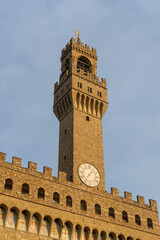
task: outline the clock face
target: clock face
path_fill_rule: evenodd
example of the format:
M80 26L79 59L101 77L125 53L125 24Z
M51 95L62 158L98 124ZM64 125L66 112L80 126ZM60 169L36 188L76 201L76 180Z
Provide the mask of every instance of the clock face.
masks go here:
M85 164L81 164L78 169L78 173L80 178L82 182L86 184L87 186L92 187L96 187L100 182L100 175L97 169L92 165L88 163L83 163Z

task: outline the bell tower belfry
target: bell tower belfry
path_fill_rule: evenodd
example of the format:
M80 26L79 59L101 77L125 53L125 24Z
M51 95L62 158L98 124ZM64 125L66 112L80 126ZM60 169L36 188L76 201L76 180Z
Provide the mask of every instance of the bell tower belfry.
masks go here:
M55 83L54 90L54 113L60 122L59 139L59 171L65 172L67 176L67 180L72 181L76 186L87 188L94 188L101 191L105 190L104 166L103 151L102 122L102 118L108 107L107 98L106 80L102 78L100 82L97 73L97 58L96 49L92 48L92 49L87 45L83 46L79 36L76 41L73 37L62 51L61 60L61 73L59 81Z

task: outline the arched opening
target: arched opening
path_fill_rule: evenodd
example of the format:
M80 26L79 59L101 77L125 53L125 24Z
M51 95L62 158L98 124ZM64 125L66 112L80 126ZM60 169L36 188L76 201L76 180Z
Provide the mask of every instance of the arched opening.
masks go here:
M128 222L128 215L126 211L123 211L122 214L122 219L127 222Z
M127 236L127 240L133 240L133 238L129 236L128 238Z
M67 110L69 108L68 104L68 100L66 96L65 97L65 103Z
M115 212L113 208L109 208L109 216L113 218L115 218Z
M78 91L76 98L76 105L77 109L79 109L80 99L80 93Z
M86 112L89 112L89 97L87 95L86 100Z
M91 104L91 112L93 115L94 107L94 99L92 97L91 101L90 106Z
M95 105L95 109L96 117L98 115L98 111L99 105L98 101L96 99Z
M59 106L59 108L62 115L63 113L62 103L60 101Z
M97 229L93 229L92 234L92 238L93 240L97 240L98 238L98 233Z
M153 223L151 218L148 218L147 220L147 224L148 228L154 229L153 228Z
M64 228L62 230L62 239L69 240L71 239L71 236L73 228L73 224L71 222L67 221L68 222L65 222Z
M107 236L106 232L104 231L102 231L100 235L100 240L106 240Z
M35 215L34 213L30 221L29 232L33 233L38 234L39 232L41 221L41 215L39 213L35 213Z
M38 198L40 199L44 199L45 197L45 190L43 188L39 188L38 191Z
M7 206L3 204L1 205L0 206L0 226L4 226L6 218L7 212Z
M67 196L66 199L66 206L72 207L72 198L69 196Z
M102 117L103 113L103 103L100 103L100 117Z
M22 194L29 194L29 185L26 183L25 182L22 186Z
M135 215L135 223L140 226L141 226L141 220L139 215Z
M88 240L89 238L90 233L90 229L87 227L85 227L84 230L83 234L84 234L83 238L84 236L84 240Z
M109 240L116 240L116 236L115 233L111 232L113 233L109 233Z
M60 201L60 196L58 192L54 192L53 197L53 202L55 203L59 203Z
M120 234L118 237L118 240L125 240L125 239L124 235Z
M45 236L49 236L50 234L52 222L52 220L50 216L45 216L41 225L40 230L40 234Z
M18 230L24 231L28 231L29 226L30 212L26 210L22 211L22 212L19 217L18 226Z
M53 237L56 239L59 239L60 237L63 225L62 221L58 218L57 217L54 221L55 224L54 229Z
M91 63L89 59L83 56L82 56L78 59L77 64L77 70L79 73L80 69L81 69L85 72L83 73L87 75L87 73L91 73L92 71L92 67Z
M77 226L76 224L75 231L75 238L73 239L80 240L81 233L82 229L82 227L78 224Z
M62 100L62 105L64 112L66 111L66 107L63 99Z
M8 190L12 190L13 184L13 183L12 179L8 178L5 180L5 184L4 188Z
M84 105L85 97L82 93L81 102L81 109L84 110Z
M87 211L87 204L85 200L81 200L80 204L81 210L86 211Z
M58 117L60 117L60 113L59 106L57 104L57 109Z
M67 58L65 62L65 70L68 71L69 69L69 59Z
M95 204L95 214L100 215L101 215L101 206L99 204Z
M12 208L11 208L7 215L6 223L6 227L14 229L16 229L18 220L19 212L20 211L16 208L14 207Z

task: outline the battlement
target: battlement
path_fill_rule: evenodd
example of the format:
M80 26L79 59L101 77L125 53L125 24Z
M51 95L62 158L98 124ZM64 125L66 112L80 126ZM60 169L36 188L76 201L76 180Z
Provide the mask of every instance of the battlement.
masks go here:
M75 38L71 38L70 42L67 43L65 48L62 49L61 60L62 61L66 56L71 49L75 50L76 51L81 52L81 53L97 60L97 54L96 49L92 47L91 49L90 46L86 44L84 46L80 39L79 42L78 40L77 42Z
M43 169L43 173L37 171L37 163L32 162L28 162L28 168L25 168L21 166L22 159L14 156L12 159L12 163L6 162L6 154L1 152L0 153L0 166L2 166L11 169L15 171L18 171L22 173L26 173L36 177L38 177L56 182L62 183L71 187L74 188L74 183L66 180L66 173L62 172L59 172L59 174L58 178L53 176L52 175L52 168L44 166ZM137 207L139 207L157 212L157 202L154 200L150 199L149 201L149 205L145 204L145 200L144 197L138 195L137 197L137 201L132 200L132 193L126 192L124 192L124 197L119 196L119 190L116 188L111 188L111 193L103 192L101 194L102 197L107 198L113 199L121 202L133 205ZM94 195L94 191L93 189L93 193Z
M10 168L14 170L19 170L17 171L23 172L34 175L40 177L46 178L49 179L57 180L59 179L53 176L52 175L52 168L44 166L43 169L43 173L37 171L37 163L29 161L28 164L28 168L22 167L21 165L22 159L14 156L12 158L12 163L6 162L6 154L1 152L0 153L0 165L6 167ZM60 174L60 178L61 180L61 175ZM65 178L63 177L62 177L63 180Z
M105 78L101 78L101 80L99 80L99 76L93 75L90 73L86 74L86 73L83 69L79 69L76 73L75 71L75 76L76 74L79 78L79 76L83 78L83 77L87 80L98 85L99 86L106 88L107 88L106 78L105 80ZM68 74L67 76L65 72L60 78L59 84L57 81L54 85L54 92L56 92L64 81L65 81L68 76Z

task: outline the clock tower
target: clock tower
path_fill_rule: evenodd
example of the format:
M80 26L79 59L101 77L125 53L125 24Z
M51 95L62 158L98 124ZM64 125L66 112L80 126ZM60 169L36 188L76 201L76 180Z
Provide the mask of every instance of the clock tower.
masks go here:
M62 51L61 58L61 73L59 81L55 83L54 90L54 105L53 110L60 123L59 136L59 171L66 173L67 180L72 181L77 187L81 187L88 190L94 190L105 191L104 165L103 150L102 122L102 118L108 107L107 98L106 80L104 79L99 80L97 73L97 56L96 49L92 48L85 44L85 47L78 36L77 40L73 38L70 41Z

